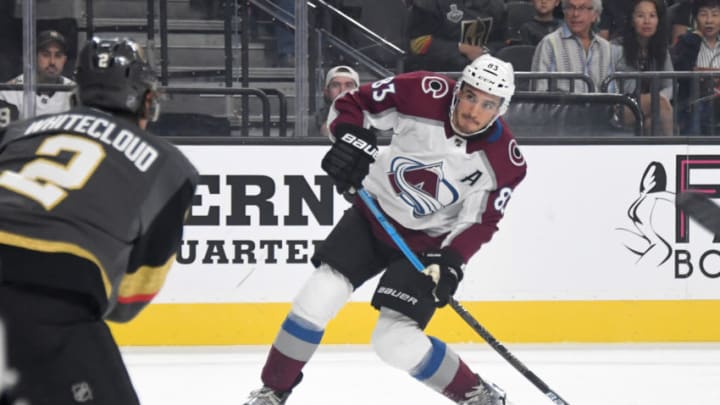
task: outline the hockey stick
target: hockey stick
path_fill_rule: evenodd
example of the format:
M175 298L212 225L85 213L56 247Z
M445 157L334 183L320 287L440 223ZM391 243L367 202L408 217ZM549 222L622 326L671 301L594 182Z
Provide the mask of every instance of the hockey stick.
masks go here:
M449 302L454 311L499 354L557 405L570 405L554 391L542 380L518 359L465 309L451 296ZM385 216L379 209L373 199L365 189L359 189L358 194L390 237L397 246L418 271L422 271L425 267L415 254L405 242Z
M692 218L696 220L703 227L716 235L720 235L720 206L716 205L707 195L697 192L685 191L678 194L676 198L676 205L680 208Z

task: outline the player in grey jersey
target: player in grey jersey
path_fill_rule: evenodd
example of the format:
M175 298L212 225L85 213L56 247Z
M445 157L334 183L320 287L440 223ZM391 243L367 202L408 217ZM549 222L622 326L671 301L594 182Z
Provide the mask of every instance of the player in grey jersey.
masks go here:
M117 346L105 321L129 322L157 295L173 262L181 240L185 215L190 208L199 176L193 165L173 144L144 130L156 112L157 80L140 47L132 40L91 40L80 51L75 75L78 85L75 96L78 106L64 113L15 122L0 130L0 315L7 328L8 366L18 371L19 382L0 399L0 404L19 403L21 398L33 405L76 405L80 403L111 405L133 405L140 404Z
M525 177L526 165L515 140L500 117L506 111L515 89L512 65L484 54L467 66L457 82L445 76L430 72L412 72L367 84L336 99L329 113L328 124L334 143L322 162L322 167L334 180L340 193L365 187L411 248L428 267L419 273L395 246L362 201L357 198L312 257L316 270L299 292L271 348L261 375L263 387L252 393L245 405L273 405L285 403L292 389L300 382L304 365L309 361L320 342L326 326L360 285L384 270L372 299L372 306L379 310L379 317L371 338L373 348L386 363L405 371L422 383L460 404L508 405L503 390L476 375L459 355L438 338L426 335L423 331L437 308L446 305L462 279L465 264L495 232L514 188ZM370 127L393 131L390 145L378 153L376 138Z

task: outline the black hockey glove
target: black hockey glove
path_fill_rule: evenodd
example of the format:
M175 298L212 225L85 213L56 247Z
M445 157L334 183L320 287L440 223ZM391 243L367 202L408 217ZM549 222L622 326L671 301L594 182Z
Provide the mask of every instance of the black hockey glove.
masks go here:
M338 193L343 193L353 187L357 189L361 188L362 181L369 171L369 165L374 161L378 151L376 135L371 131L351 124L341 123L335 127L336 140L321 162L322 169L334 180Z
M427 251L422 254L421 261L427 266L422 272L432 278L436 285L433 291L436 307L440 308L446 305L454 294L457 288L459 283L463 278L463 274L464 262L462 257L456 252L447 248L439 250Z

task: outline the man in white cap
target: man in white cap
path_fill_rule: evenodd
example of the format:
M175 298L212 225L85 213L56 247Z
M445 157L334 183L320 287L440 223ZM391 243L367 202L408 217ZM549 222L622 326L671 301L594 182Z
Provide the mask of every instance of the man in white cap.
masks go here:
M339 95L346 91L350 91L359 87L360 83L358 73L351 67L344 65L338 65L329 70L326 76L325 83L323 90L324 106L316 112L314 119L310 119L310 127L308 134L312 136L322 135L327 137L329 133L325 120L326 121L331 104Z
M65 38L58 31L48 30L39 33L36 40L37 55L36 68L38 85L47 84L72 85L76 84L72 80L62 75L67 58L67 46ZM36 92L35 115L41 115L66 111L70 108L69 99L70 92L39 90ZM25 117L23 113L23 92L19 90L0 91L0 127L4 127L12 121ZM24 80L22 73L8 82L8 84L23 84Z

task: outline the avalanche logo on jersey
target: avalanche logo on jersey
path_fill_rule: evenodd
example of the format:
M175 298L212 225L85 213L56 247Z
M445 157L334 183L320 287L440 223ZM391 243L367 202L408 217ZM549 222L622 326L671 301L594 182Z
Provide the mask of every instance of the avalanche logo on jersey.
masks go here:
M444 162L438 162L427 164L405 157L395 157L391 163L391 170L388 174L389 180L395 192L404 201L413 208L413 216L418 217L427 216L457 201L459 196L458 190L446 180L442 168Z

